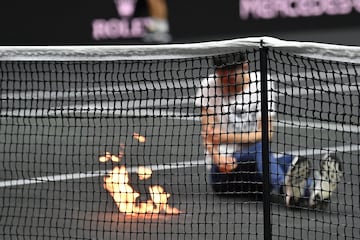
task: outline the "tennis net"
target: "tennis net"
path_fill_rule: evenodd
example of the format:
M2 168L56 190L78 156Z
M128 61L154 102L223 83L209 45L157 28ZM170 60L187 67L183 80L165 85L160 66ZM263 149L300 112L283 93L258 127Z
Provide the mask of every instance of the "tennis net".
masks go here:
M356 47L284 41L263 37L201 43L147 46L7 47L0 47L1 106L0 111L0 237L6 239L273 239L360 239L359 130L359 92L360 49ZM256 131L262 133L256 144L209 145L204 134L204 107L219 125L230 133L249 133L252 126L246 126L247 122L257 122ZM216 95L226 90L214 85L215 94L211 96L211 85L220 81L218 69L226 79L239 75L248 75L254 89L236 92L233 97ZM215 150L237 161L228 172L223 172L208 153ZM306 159L306 168L288 173L294 163L287 159ZM225 109L219 121L216 115L216 108ZM231 73L234 64L241 67L241 73ZM318 205L310 200L316 191L321 193L314 200ZM329 155L338 161L326 162ZM220 58L227 61L222 65L217 65ZM221 105L210 105L221 98ZM306 178L307 186L300 185ZM300 197L295 195L303 190Z

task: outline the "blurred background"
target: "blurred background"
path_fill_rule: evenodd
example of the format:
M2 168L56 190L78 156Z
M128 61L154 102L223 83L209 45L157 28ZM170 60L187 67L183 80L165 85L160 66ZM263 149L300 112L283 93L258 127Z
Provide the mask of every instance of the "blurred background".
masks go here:
M253 36L269 36L287 40L310 41L360 46L360 0L227 0L223 1L215 0L196 0L192 1L174 0L168 0L168 17L172 39L171 43L184 43L228 39ZM1 4L0 25L1 32L0 45L69 45L126 44L143 44L142 39L149 14L148 7L145 0L64 0L60 1L38 0L29 1L19 0L2 0Z

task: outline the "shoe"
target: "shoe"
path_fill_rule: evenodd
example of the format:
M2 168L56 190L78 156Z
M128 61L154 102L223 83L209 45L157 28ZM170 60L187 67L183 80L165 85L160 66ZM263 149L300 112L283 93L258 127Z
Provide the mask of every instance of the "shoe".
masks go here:
M324 156L320 163L320 172L315 170L314 175L314 185L311 191L309 199L309 206L313 208L317 207L324 208L328 203L328 201L334 192L337 188L338 183L342 180L343 174L343 170L339 158L333 153Z
M294 158L288 171L285 177L285 184L284 188L285 194L285 204L289 207L295 205L299 205L301 200L304 196L307 185L308 179L310 175L310 168L311 166L309 160L304 157L300 156Z
M167 43L171 42L172 38L169 31L169 24L167 20L165 19L150 18L150 19L148 23L145 27L145 32L143 37L143 41L147 43Z

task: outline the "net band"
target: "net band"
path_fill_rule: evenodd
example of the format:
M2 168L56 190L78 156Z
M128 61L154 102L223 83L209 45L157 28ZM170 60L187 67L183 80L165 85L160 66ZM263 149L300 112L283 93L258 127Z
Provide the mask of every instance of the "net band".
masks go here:
M252 37L248 38L230 40L188 44L153 45L143 46L55 46L49 47L45 46L17 47L0 47L0 60L13 61L101 61L124 60L142 60L173 59L189 58L224 54L264 46L300 55L302 56L328 60L341 61L355 63L360 63L360 47L307 42L285 41L269 37Z

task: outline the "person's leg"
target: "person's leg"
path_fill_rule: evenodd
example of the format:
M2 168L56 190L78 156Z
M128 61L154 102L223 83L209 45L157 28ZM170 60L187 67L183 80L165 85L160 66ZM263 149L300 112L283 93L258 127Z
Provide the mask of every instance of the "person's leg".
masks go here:
M328 200L336 189L343 176L343 172L340 160L335 154L329 154L324 156L321 162L320 171L314 171L315 178L310 177L310 170L311 166L309 161L306 157L289 155L285 154L280 156L270 153L269 157L270 163L270 179L273 190L279 193L285 193L285 202L287 206L298 205L303 203L310 207L325 206ZM242 169L242 164L256 160L257 173L262 177L263 166L262 161L262 146L260 142L238 152L234 153L233 156L236 163L236 168L228 173L222 173L217 166L213 164L211 172L216 174L212 175L212 180L218 188L227 191L232 187L239 185L239 181L234 184L234 180L239 175L244 175L249 174ZM247 180L248 183L254 180Z
M280 194L284 192L286 196L286 203L288 206L293 203L297 203L301 198L309 196L309 188L312 184L313 180L309 177L310 175L310 164L307 158L301 157L295 157L291 155L284 154L284 155L277 157L275 154L271 153L269 154L270 170L270 181L273 191ZM244 154L245 150L238 154L237 159L242 158L251 157L255 156L258 173L262 176L263 171L262 152L262 143L260 142L249 147L246 154Z
M168 13L167 4L166 0L147 0L148 7L149 11L149 15L154 18L161 20L167 21L168 17Z
M143 39L146 42L151 42L166 43L171 41L170 29L169 25L168 16L168 11L167 4L166 0L147 0L150 18L149 17L149 22L146 26L146 32Z
M270 169L270 182L272 187L275 192L280 192L281 188L284 184L285 180L285 172L286 174L285 168L287 165L291 165L291 160L292 162L293 156L287 155L280 159L276 158L273 153L269 153ZM262 176L263 171L262 152L262 143L258 141L258 143L251 145L246 149L241 152L233 154L237 161L237 162L242 161L249 161L251 160L256 162L257 170L259 175Z
M285 179L286 175L291 167L295 157L293 155L283 154L280 155L272 154L273 155L272 157L273 161L271 162L275 162L276 161L278 166L277 167L281 169L278 174L280 175L278 180L279 190L278 192L280 193L283 191L282 186L286 185L285 184Z

